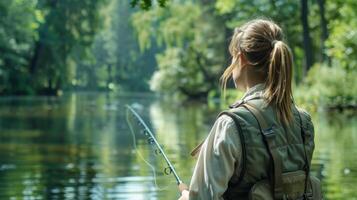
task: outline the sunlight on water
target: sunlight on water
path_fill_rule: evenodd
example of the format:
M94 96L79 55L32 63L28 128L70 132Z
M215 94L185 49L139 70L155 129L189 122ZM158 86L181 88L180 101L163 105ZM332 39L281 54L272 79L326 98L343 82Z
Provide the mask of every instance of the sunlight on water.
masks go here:
M0 199L132 199L136 200L157 199L178 199L178 193L173 175L165 175L164 170L166 166L161 157L156 155L153 150L148 144L145 137L139 136L134 141L125 119L125 105L130 104L137 109L151 128L183 180L188 183L195 163L194 159L189 156L189 152L207 135L219 110L197 103L190 103L178 105L168 102L158 101L151 97L135 96L113 96L102 94L74 94L57 98L51 97L27 97L5 98L0 99ZM355 147L357 143L357 114L341 113L326 114L320 113L313 115L316 133L316 149L312 163L313 173L322 179L324 192L326 199L357 199L357 151ZM155 172L141 159L139 153L155 168Z

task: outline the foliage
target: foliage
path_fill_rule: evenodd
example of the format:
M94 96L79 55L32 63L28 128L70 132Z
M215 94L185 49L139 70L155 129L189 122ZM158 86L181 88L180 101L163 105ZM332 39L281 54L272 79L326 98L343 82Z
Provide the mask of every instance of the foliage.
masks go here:
M144 91L149 90L148 83L156 64L154 55L156 51L156 46L154 45L150 46L145 52L140 51L138 42L133 29L130 19L131 15L137 11L131 9L129 3L125 1L112 1L108 8L106 17L108 25L101 31L97 35L94 41L91 53L94 58L94 62L87 71L87 76L83 76L87 81L81 86L92 88L97 85L103 88L115 89L135 91ZM88 81L93 80L94 75L98 83L88 84ZM80 81L83 77L79 77L76 78ZM95 73L100 71L103 73Z
M155 38L157 44L164 46L164 52L157 56L158 68L151 81L151 87L154 91L167 92L172 93L178 91L183 94L192 98L203 95L207 95L210 90L217 90L218 80L221 73L224 69L229 58L227 54L228 38L232 33L233 28L240 25L250 19L262 16L269 16L274 20L281 24L286 31L286 38L292 47L295 58L295 66L302 66L303 56L301 32L301 28L299 24L299 3L294 1L290 2L282 1L248 1L218 0L210 3L202 1L202 3L196 1L178 2L170 2L167 8L163 9L157 8L147 11L139 12L133 15L133 24L136 29L140 46L143 51L151 45L152 38ZM297 81L301 79L303 70L301 67L297 67L295 71ZM175 69L178 65L179 69Z
M329 39L326 41L327 45L327 53L331 58L331 62L323 64L317 63L311 70L305 80L298 90L296 95L298 101L306 105L314 106L316 108L322 105L322 106L330 108L336 108L340 109L352 107L353 108L357 107L357 57L356 53L357 49L357 31L350 27L357 27L357 22L354 20L357 16L353 9L357 7L356 1L337 1L332 3L331 3L327 9L335 12L335 13L330 14L335 18L330 20L330 25L331 27ZM337 9L339 12L334 11Z
M139 5L141 9L142 7L142 9L147 10L152 7L153 3L153 1L151 0L131 0L131 3L130 3L132 7L134 7L138 5ZM164 7L166 4L168 0L157 0L157 3L160 5L158 6Z
M351 27L357 27L357 23L356 19L357 15L355 11L357 7L357 1L338 1L329 6L331 10L335 9L339 10L338 14L340 14L330 21L331 31L330 36L326 43L328 47L327 54L332 57L332 66L340 66L345 69L346 69L348 73L354 73L357 69L357 30Z
M36 10L36 0L19 0L17 1L0 1L0 79L0 93L12 93L31 92L31 90L28 86L30 79L28 75L28 61L31 56L32 41L36 39L38 35L35 30L37 29L42 19L42 14Z
M158 69L154 74L150 83L152 90L171 94L178 91L187 96L194 97L201 91L208 91L209 96L213 98L217 96L217 80L224 67L224 59L229 58L223 53L228 44L223 41L231 34L233 28L251 19L263 16L268 16L282 26L285 32L286 40L294 53L295 79L298 84L296 94L298 101L313 103L310 105L325 105L329 107L335 107L339 105L356 105L355 101L356 85L354 80L357 60L354 53L357 48L356 41L357 32L350 29L350 27L356 27L355 14L354 10L357 6L354 1L330 1L308 2L309 10L308 17L314 55L313 60L318 61L313 69L305 76L306 68L304 64L305 56L303 44L303 32L301 21L300 2L279 0L275 1L219 0L210 3L190 2L173 2L165 9L155 8L149 11L135 13L133 17L133 24L136 30L142 51L150 47L153 37L157 43L165 48L162 53L157 54ZM326 13L320 8L322 2L326 8L328 26L327 33L322 32L323 25L322 16ZM215 69L209 72L213 81L208 81L203 69ZM197 58L201 58L205 61L204 68L200 68ZM199 21L203 16L209 16L212 20ZM211 49L220 49L221 54L216 51L209 57ZM323 34L331 36L327 41L323 38ZM329 60L322 59L324 55L328 56ZM336 75L331 77L330 73ZM209 82L214 84L212 85L207 84ZM325 64L321 62L330 62ZM304 79L303 83L299 84Z
M357 7L356 1L350 0L327 1L322 0L308 1L308 12L302 13L300 1L270 0L251 1L247 0L218 0L214 1L198 0L177 1L159 0L135 0L127 1L105 0L63 0L59 1L41 0L0 1L0 94L54 94L63 89L94 89L140 91L146 91L150 88L156 92L188 98L207 98L218 99L220 95L218 80L223 71L229 63L230 56L227 50L233 28L242 24L251 19L264 16L272 19L282 26L285 32L286 39L294 54L296 93L297 100L307 103L322 104L331 107L346 105L356 105L356 86L354 78L357 70L357 31L353 29L357 24L355 11ZM311 38L314 66L309 72L306 66L306 46L303 32L307 27ZM307 17L309 23L302 24L302 16Z
M311 110L317 109L321 106L323 107L335 109L335 108L342 109L343 107L356 106L357 104L357 100L356 96L357 92L357 81L355 77L357 77L357 71L352 71L348 74L345 69L344 69L339 66L333 66L331 67L323 65L317 64L310 71L303 84L298 87L295 96L298 103L304 105L304 107L310 107Z
M45 17L44 21L39 28L39 39L35 43L33 56L30 65L30 72L35 78L34 83L37 90L45 90L46 93L67 87L74 74L72 65L70 65L74 49L78 55L85 56L87 50L91 45L96 33L100 28L100 18L98 10L104 0L89 0L85 1L77 0L64 0L62 1L39 1L39 6Z
M93 38L100 27L101 20L98 10L105 0L70 0L53 1L45 0L19 0L17 1L4 1L0 2L1 17L0 22L0 47L1 51L0 60L0 78L2 85L0 89L0 93L26 94L39 93L55 93L59 90L67 87L74 73L74 52L82 59L85 55L87 50L91 45Z
M156 45L153 45L144 52L140 51L138 42L133 32L130 16L138 10L131 8L128 1L88 0L84 1L80 0L70 1L28 0L30 1L19 0L8 3L0 2L1 17L0 22L0 79L1 83L0 94L55 94L62 89L107 89L148 90L148 83L156 64L155 59Z
M158 64L158 71L155 72L150 82L151 88L155 91L167 93L174 93L178 91L186 96L194 97L198 98L207 96L209 91L216 88L219 74L222 68L222 63L224 63L224 35L220 34L224 28L217 18L209 11L210 7L188 1L184 3L171 3L166 9L156 8L144 13L140 12L133 15L133 24L137 33L140 46L144 50L151 46L151 38L154 38L157 45L164 47L164 51L160 53L156 56Z

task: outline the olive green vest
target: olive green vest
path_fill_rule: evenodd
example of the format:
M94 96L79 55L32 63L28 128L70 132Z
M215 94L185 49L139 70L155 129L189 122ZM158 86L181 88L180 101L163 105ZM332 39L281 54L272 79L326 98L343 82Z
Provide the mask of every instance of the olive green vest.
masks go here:
M303 111L299 111L292 103L294 121L287 127L278 122L276 109L272 106L267 106L262 96L262 92L259 87L232 106L228 112L234 120L237 126L238 132L242 146L242 164L234 173L229 183L228 188L224 195L224 199L248 199L248 193L254 184L262 180L272 178L272 166L273 162L264 137L261 132L260 125L255 115L244 104L248 103L254 107L259 109L260 113L265 120L271 127L274 132L274 144L272 148L281 160L281 172L283 173L301 170L309 171L311 161L314 148L314 129L309 114ZM221 114L227 114L226 111Z

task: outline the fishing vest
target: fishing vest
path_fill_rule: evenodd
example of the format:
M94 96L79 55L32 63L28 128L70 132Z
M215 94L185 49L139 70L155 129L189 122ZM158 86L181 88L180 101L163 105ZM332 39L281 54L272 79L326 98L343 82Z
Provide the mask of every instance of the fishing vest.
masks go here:
M221 115L225 114L231 116L237 126L242 148L242 162L239 168L236 169L228 184L228 188L224 194L224 199L249 199L249 192L256 183L262 180L269 180L274 189L272 193L281 197L273 199L283 199L281 174L291 172L302 171L306 171L306 177L309 177L310 165L314 148L314 131L310 116L307 112L298 110L292 102L293 121L288 127L281 124L277 118L277 109L273 106L268 106L262 96L262 91L258 91L239 101L229 110L220 114Z

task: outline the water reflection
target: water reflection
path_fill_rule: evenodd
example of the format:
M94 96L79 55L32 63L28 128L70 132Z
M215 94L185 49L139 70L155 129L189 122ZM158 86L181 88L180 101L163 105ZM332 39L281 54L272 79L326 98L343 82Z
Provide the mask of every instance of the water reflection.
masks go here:
M355 148L357 144L357 132L356 115L352 113L347 113L343 114L337 113L332 113L328 114L322 114L314 116L316 122L317 122L315 126L317 134L316 143L316 151L314 155L313 166L319 166L320 175L323 179L323 182L325 194L328 199L357 199L357 184L356 186L357 178L357 149Z
M132 136L129 132L125 117L125 104L133 104L148 123L155 133L158 140L175 166L180 176L185 182L189 181L195 162L189 155L190 150L206 136L216 117L218 110L201 103L193 103L179 104L157 100L149 96L133 95L123 95L117 96L111 95L86 93L88 94L72 94L58 98L50 97L32 97L0 98L0 199L141 199L176 199L178 195L174 178L163 173L164 163L153 152L149 147L144 137L138 137L134 142ZM313 116L315 122L316 136L316 150L312 164L314 172L323 179L324 192L327 199L354 199L357 195L357 163L355 146L357 142L357 127L355 114L326 114L320 113ZM137 153L138 152L157 169L155 181L152 170ZM137 146L136 151L133 144Z

